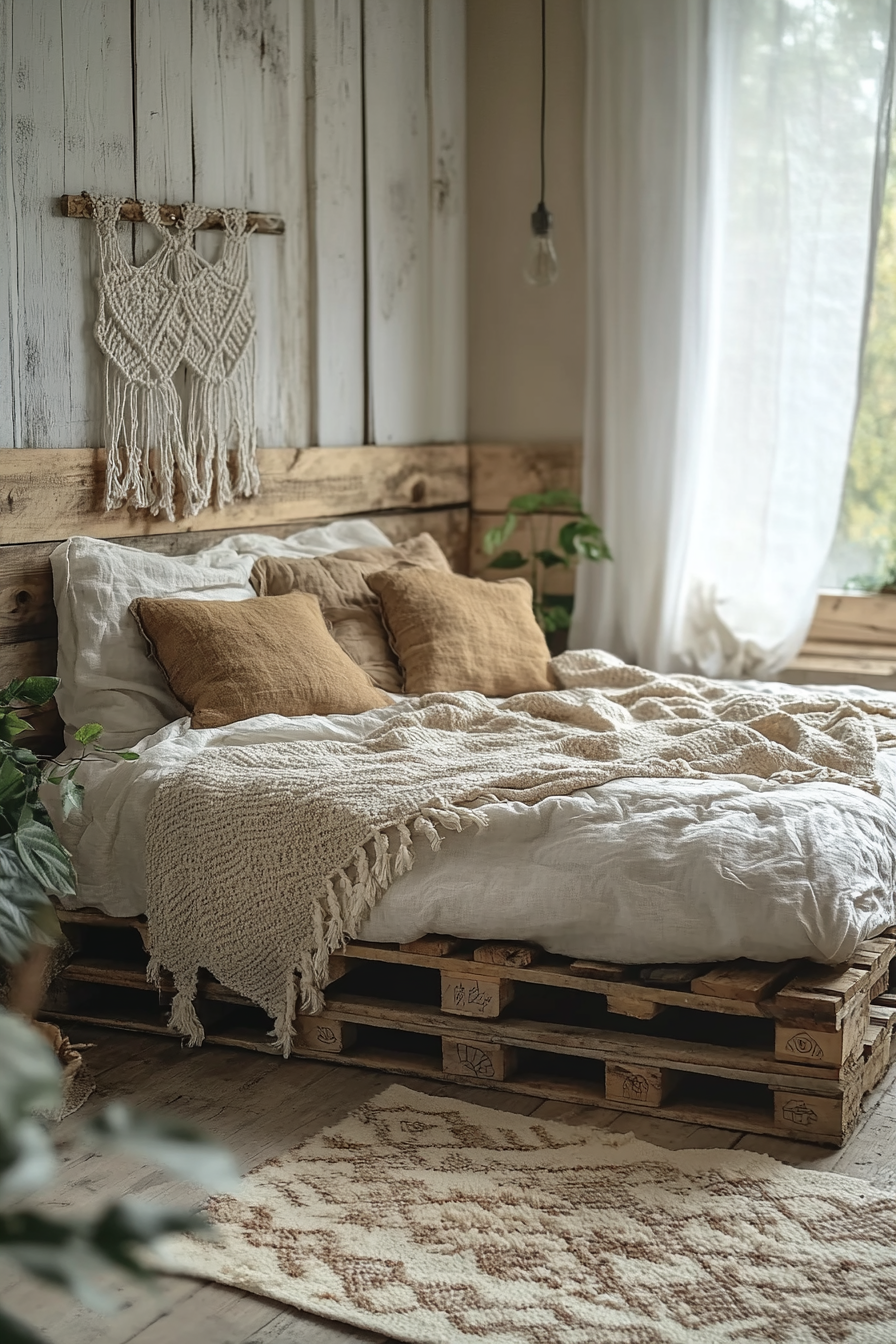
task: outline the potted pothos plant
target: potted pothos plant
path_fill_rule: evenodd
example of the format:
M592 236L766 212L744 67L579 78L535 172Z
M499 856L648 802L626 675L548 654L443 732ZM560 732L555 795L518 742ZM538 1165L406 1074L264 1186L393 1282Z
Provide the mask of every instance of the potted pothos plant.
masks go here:
M21 1207L21 1197L45 1188L56 1168L55 1145L45 1117L57 1111L63 1099L60 1060L30 1017L39 1010L39 975L15 1011L0 1006L0 1255L40 1280L70 1291L86 1306L103 1311L113 1306L97 1281L111 1269L143 1281L152 1277L141 1251L161 1236L175 1231L203 1231L207 1222L194 1212L123 1199L85 1217L60 1218L51 1213ZM50 896L74 894L74 868L37 793L44 781L59 787L64 814L79 808L83 790L74 777L88 753L106 753L100 742L102 725L86 724L75 734L81 752L68 761L45 760L14 741L30 726L21 713L46 703L58 688L57 678L31 677L14 681L0 691L0 965L13 972L20 970L41 946L47 947L62 936ZM148 1116L114 1101L85 1124L81 1136L94 1147L133 1153L181 1178L217 1191L232 1188L239 1176L231 1155L182 1122ZM46 1337L0 1307L0 1338L4 1344L46 1344ZM134 751L108 752L124 760L138 759Z
M517 496L510 500L506 515L500 524L485 533L482 544L486 554L493 557L486 567L511 571L527 569L533 592L533 608L536 618L546 635L569 628L574 600L572 595L546 594L544 588L546 572L560 566L570 571L582 560L594 562L613 559L601 528L583 508L580 496L567 488ZM525 526L528 545L526 550L515 548L500 550L518 531L521 526ZM566 522L559 521L556 515L569 515Z

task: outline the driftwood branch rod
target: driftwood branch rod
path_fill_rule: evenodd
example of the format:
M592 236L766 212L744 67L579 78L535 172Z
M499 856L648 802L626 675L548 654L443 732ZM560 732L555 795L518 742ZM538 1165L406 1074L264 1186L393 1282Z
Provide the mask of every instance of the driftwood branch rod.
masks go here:
M62 195L60 199L62 217L81 220L93 218L93 204L91 196L86 192L79 195ZM275 214L249 211L248 224L256 233L277 235L285 233L285 223L282 217ZM133 223L145 222L141 203L135 199L127 199L122 204L120 217L122 221ZM163 204L159 208L162 223L169 228L182 219L182 206ZM210 210L204 223L198 227L203 230L220 230L224 228L221 211Z

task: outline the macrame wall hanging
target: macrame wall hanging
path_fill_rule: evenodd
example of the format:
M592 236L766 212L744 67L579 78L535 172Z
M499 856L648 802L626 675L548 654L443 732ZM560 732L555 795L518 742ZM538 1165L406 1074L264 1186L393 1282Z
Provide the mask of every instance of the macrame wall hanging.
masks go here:
M247 242L257 218L235 209L211 212L194 204L173 208L107 196L62 199L87 201L96 224L100 252L99 305L94 333L105 358L104 438L107 455L105 510L130 505L173 520L176 499L184 516L194 515L211 503L218 507L258 492L254 395L256 322L249 282ZM161 240L158 250L142 266L134 266L122 252L117 224L126 218L140 218L153 225ZM212 216L224 232L220 252L215 262L207 262L194 248L194 233Z

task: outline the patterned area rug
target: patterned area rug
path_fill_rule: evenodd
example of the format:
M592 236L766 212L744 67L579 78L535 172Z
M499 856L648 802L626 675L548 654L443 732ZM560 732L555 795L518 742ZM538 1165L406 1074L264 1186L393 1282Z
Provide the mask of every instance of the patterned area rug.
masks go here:
M706 1344L892 1344L896 1337L896 1201L861 1181L789 1168L761 1155L721 1150L669 1152L625 1136L504 1113L393 1086L343 1121L247 1176L237 1197L219 1197L208 1206L221 1235L215 1243L179 1238L168 1245L179 1271L229 1284L318 1314L418 1344Z

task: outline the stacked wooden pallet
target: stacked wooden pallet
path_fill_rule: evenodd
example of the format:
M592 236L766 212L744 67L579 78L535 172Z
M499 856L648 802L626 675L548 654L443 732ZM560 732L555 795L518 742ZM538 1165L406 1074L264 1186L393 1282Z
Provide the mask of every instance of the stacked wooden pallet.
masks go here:
M896 936L892 930L862 945L848 963L833 968L802 962L763 964L747 961L692 968L642 968L561 958L522 944L478 943L434 935L405 946L354 943L333 958L324 1013L296 1018L295 1054L404 1074L447 1077L524 1094L626 1110L660 1110L669 1118L832 1144L842 1144L858 1122L863 1097L879 1082L889 1063L896 1018L896 994L888 993ZM77 953L63 974L47 1010L54 1018L166 1033L166 1007L172 986L164 980L159 993L145 982L144 923L110 919L94 911L61 912ZM198 1005L209 1042L272 1051L269 1018L209 975L201 977Z

